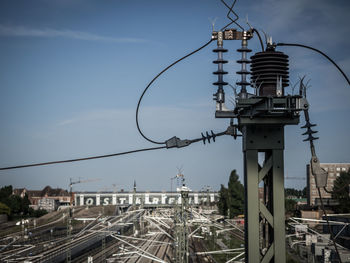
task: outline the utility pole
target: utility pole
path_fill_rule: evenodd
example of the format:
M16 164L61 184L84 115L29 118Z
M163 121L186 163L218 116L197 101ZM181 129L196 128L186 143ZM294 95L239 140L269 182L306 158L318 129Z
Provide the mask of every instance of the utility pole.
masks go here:
M72 186L74 182L72 182L72 178L70 178L70 193L69 191L70 197L70 202L68 212L67 223L66 227L67 233L67 239L69 243L66 253L66 262L69 263L71 262L71 239L72 221L72 205L73 203L72 198L73 200L72 191Z
M188 201L189 197L189 189L183 184L180 191L181 195L181 204L177 204L175 208L175 246L175 263L188 263L189 257L188 259L189 254L188 245L188 232L187 228L188 212L189 205Z
M68 210L67 225L66 223L67 238L68 244L69 242L66 252L66 262L69 263L71 262L71 246L72 242L71 237L72 228L73 208L72 210L73 201L74 195L73 197L72 186L75 184L96 181L101 180L99 179L92 179L84 180L72 181L72 178L70 178L69 190L70 198L70 202Z
M245 259L247 263L270 262L285 262L285 241L284 176L284 125L298 125L300 112L309 107L305 98L300 95L285 95L284 89L288 86L289 79L288 66L288 56L280 52L276 51L271 39L263 52L256 53L249 61L247 54L252 51L248 48L248 40L252 38L254 30L239 32L235 29L227 29L223 32L213 32L212 39L217 40L217 48L212 50L218 54L218 59L213 62L218 65L218 71L214 72L218 77L218 81L213 84L219 87L214 97L216 104L216 118L230 118L230 125L226 133L236 138L239 130L242 134L243 140L245 203ZM237 61L241 66L241 70L237 72L242 78L236 84L241 87L239 92L235 92L235 109L229 110L225 105L225 94L222 86L229 84L223 81L223 75L227 73L223 69L223 64L228 63L223 58L223 53L228 52L223 47L223 40L241 40L241 48L237 50L243 56ZM264 197L262 201L259 200L259 185L262 181L264 185ZM248 74L252 74L250 83L246 79ZM254 93L249 93L248 86L252 86ZM247 70L247 64L251 63L251 72ZM259 231L261 226L264 231ZM235 125L234 119L238 119Z
M136 180L134 180L133 193L132 203L135 208L136 206Z
M103 233L102 244L101 248L102 258L102 262L105 262L106 260L106 256L105 252L106 246L106 228L105 226ZM102 204L102 217L106 216L105 215L104 211L104 207ZM104 224L108 224L109 223L105 221ZM106 217L103 219L106 220Z

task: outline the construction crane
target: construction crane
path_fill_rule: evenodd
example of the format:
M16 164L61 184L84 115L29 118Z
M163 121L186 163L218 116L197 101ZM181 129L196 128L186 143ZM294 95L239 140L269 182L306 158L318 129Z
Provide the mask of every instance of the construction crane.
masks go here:
M70 204L72 204L72 186L75 184L85 183L88 182L98 181L102 180L99 178L91 179L81 180L80 177L78 181L72 181L72 178L70 178L70 185L69 183L70 191L71 199Z

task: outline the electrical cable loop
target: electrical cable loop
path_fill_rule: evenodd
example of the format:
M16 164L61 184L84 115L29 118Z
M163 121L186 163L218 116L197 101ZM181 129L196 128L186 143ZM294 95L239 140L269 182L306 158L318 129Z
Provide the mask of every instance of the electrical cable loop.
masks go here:
M331 59L328 55L321 51L317 49L310 46L300 44L292 43L278 43L273 45L278 46L289 46L300 47L312 50L322 55L332 63L338 70L343 76L344 77L346 81L349 85L350 87L350 80L346 74L344 72L333 59Z
M200 47L177 60L165 68L159 73L151 80L143 91L138 101L136 109L136 123L138 131L143 138L152 143L157 144L166 144L166 140L165 142L161 142L153 140L147 137L142 131L139 124L139 111L140 105L144 95L156 79L169 69L181 61L194 54L201 50L210 44L213 40L214 39L210 39L209 41Z

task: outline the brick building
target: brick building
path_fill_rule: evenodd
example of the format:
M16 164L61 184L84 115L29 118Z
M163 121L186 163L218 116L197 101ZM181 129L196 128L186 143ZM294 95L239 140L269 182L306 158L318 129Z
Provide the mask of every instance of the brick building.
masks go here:
M54 189L49 186L47 186L42 190L28 190L25 188L14 189L13 192L14 195L18 195L22 197L23 198L26 193L31 204L31 207L35 209L43 209L47 210L47 207L50 207L50 212L52 209L52 207L56 207L55 208L59 205L68 205L70 202L71 197L70 196L68 192L68 191L58 188ZM52 206L53 202L55 204ZM49 200L53 200L52 202Z

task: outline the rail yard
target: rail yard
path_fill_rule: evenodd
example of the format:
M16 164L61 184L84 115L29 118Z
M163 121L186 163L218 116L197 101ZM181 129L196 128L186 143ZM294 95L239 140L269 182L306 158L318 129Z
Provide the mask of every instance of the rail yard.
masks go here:
M236 255L242 255L244 239L242 227L234 222L225 221L212 210L207 209L187 207L185 202L182 206L163 208L144 208L133 206L122 209L115 209L115 206L97 207L75 207L72 216L71 226L66 224L69 218L68 209L64 210L50 218L51 222L47 222L34 227L33 222L29 220L26 226L20 231L15 231L19 226L12 227L14 232L1 237L1 246L0 250L1 262L125 262L129 263L144 262L176 262L183 257L190 262L216 262L215 255L228 255L232 258ZM241 243L241 247L228 247L220 240L228 234L235 237ZM187 218L186 222L182 221L183 217Z

